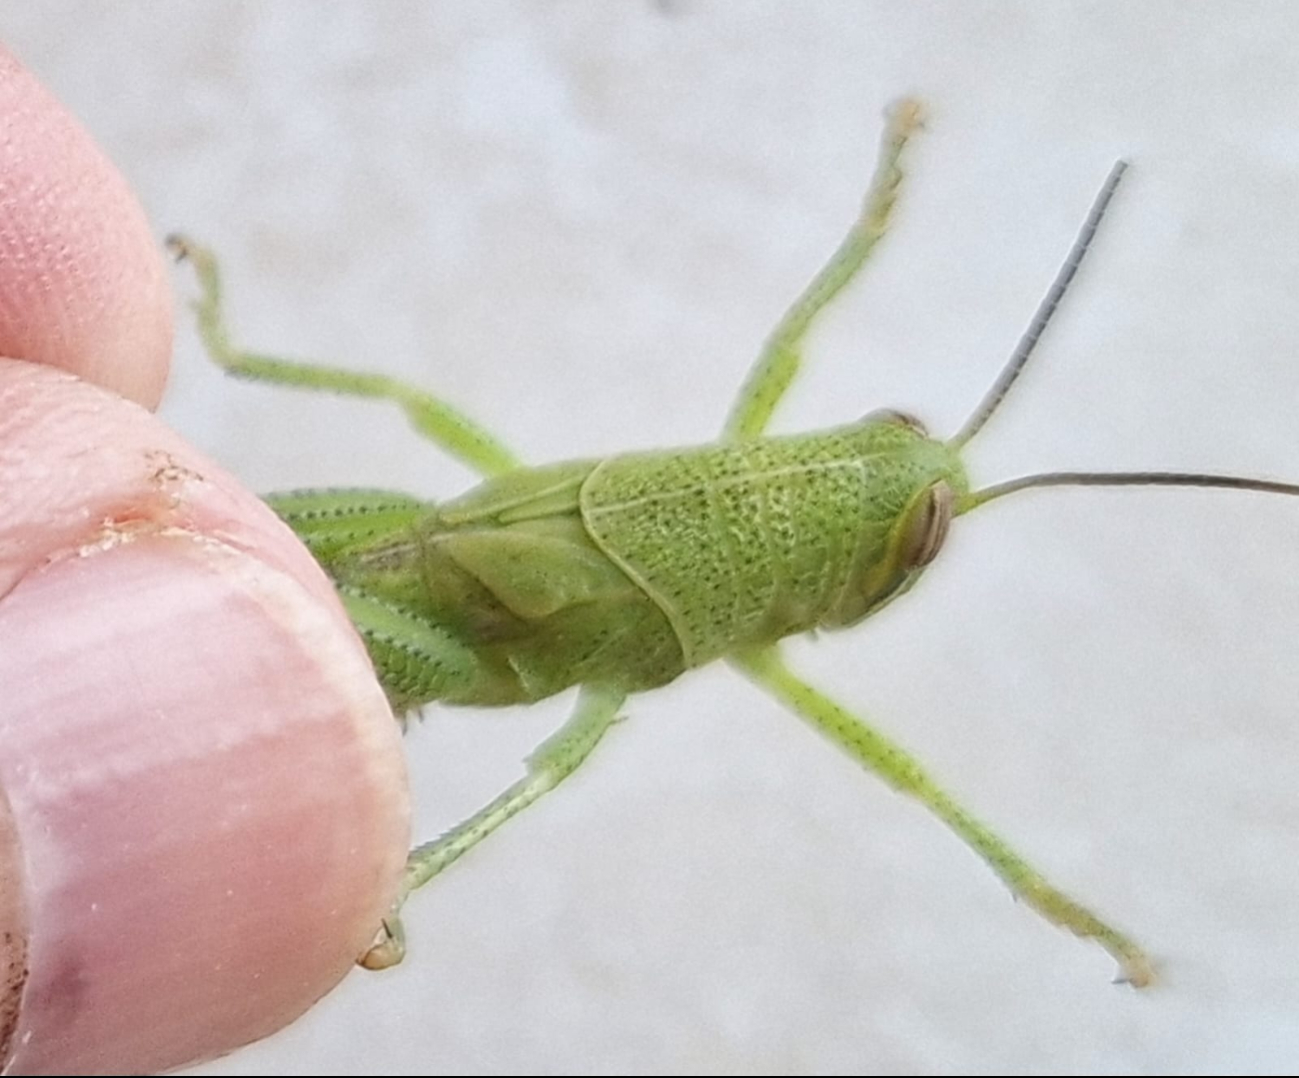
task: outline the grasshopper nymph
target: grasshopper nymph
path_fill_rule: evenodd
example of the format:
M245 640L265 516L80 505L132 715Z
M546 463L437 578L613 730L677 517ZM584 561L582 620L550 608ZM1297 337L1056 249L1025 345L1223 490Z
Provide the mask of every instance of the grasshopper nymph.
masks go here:
M394 401L430 441L484 475L483 483L453 501L434 503L383 490L320 490L276 495L267 499L329 572L368 647L379 679L398 715L428 704L500 705L528 703L580 685L576 708L566 723L528 758L526 776L451 831L411 852L399 903L505 822L558 784L590 756L629 694L659 687L694 667L723 658L884 781L921 802L987 862L1014 894L1049 921L1100 944L1119 962L1121 980L1140 987L1152 979L1151 963L1137 943L1048 882L1007 843L948 795L902 747L794 675L781 658L777 642L791 634L852 626L910 589L941 548L952 519L1017 490L1052 485L1190 485L1299 495L1299 485L1229 476L1157 472L1036 474L972 490L959 454L990 418L1019 375L1083 259L1127 165L1114 165L1061 269L1009 362L961 430L947 441L931 438L917 419L883 410L841 427L797 436L768 436L767 423L800 367L803 339L816 317L856 275L886 230L901 178L899 158L921 119L917 103L902 100L889 112L880 158L862 208L841 245L776 327L739 394L716 444L530 467L520 464L503 443L443 400L385 377L249 354L232 346L225 331L217 269L209 252L181 238L170 243L196 267L202 291L196 306L200 331L213 359L232 374L258 380ZM400 960L403 948L396 909L362 964L378 969Z

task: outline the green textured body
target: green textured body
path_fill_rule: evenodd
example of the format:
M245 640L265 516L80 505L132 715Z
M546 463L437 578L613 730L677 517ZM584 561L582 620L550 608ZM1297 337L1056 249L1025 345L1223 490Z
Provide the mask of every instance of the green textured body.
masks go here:
M916 502L939 481L961 494L967 485L955 454L891 412L825 432L518 469L486 481L452 502L433 504L375 491L289 494L271 500L339 585L367 640L382 681L400 710L431 702L497 705L537 700L576 684L598 682L633 692L665 684L687 669L809 629L849 626L905 589L919 570L899 555ZM413 654L410 624L433 636Z

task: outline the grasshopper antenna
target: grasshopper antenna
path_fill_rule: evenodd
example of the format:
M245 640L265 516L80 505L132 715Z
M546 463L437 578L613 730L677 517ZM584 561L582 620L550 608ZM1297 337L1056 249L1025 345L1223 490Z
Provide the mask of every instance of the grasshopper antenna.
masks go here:
M948 445L958 449L970 441L982 428L1004 399L1022 371L1070 285L1088 251L1128 165L1121 159L1115 162L1095 199L1067 257L1011 357L972 415ZM1203 487L1299 496L1299 484L1233 475L1160 471L1109 472L1062 471L1027 475L968 493L959 499L955 513L960 515L988 502L1025 489L1052 486L1161 486Z
M1265 479L1213 473L1187 473L1156 471L1122 472L1073 472L1063 471L1033 474L1002 482L965 495L959 499L954 515L961 515L988 502L1025 489L1054 486L1168 486L1213 488L1299 496L1299 484Z
M974 412L948 445L954 449L960 449L976 435L1002 402L1021 373L1060 304L1088 251L1128 165L1125 160L1120 159L1115 162L1095 199L1079 232L1065 260L1009 360Z

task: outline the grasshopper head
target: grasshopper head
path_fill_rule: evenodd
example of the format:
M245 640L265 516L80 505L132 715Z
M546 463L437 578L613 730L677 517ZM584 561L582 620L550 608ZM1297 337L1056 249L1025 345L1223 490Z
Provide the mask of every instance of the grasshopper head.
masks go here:
M930 437L920 421L903 412L883 411L870 414L861 421L861 429L867 437L878 496L873 496L853 570L842 593L820 623L828 629L853 625L908 590L941 549L960 498L969 491L964 469L955 451Z

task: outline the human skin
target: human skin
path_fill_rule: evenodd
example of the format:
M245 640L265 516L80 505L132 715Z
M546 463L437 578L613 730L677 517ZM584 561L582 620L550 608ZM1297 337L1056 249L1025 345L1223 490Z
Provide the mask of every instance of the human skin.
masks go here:
M283 1027L333 986L370 942L395 891L408 842L408 807L398 728L331 586L303 548L261 502L150 415L165 385L172 335L171 298L160 248L122 178L71 116L0 46L0 358L0 420L0 977L0 1060L4 1073L149 1073L220 1054Z

